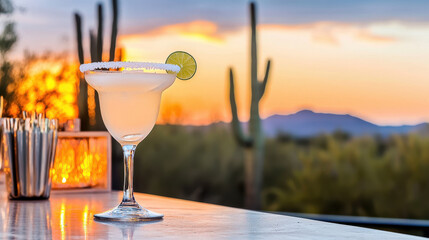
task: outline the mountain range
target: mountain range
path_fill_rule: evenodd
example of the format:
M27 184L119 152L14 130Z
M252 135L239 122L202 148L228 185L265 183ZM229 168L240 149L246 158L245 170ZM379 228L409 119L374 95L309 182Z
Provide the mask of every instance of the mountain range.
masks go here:
M279 134L291 134L297 136L310 136L325 133L331 133L337 130L341 130L355 136L379 134L384 136L392 134L403 134L413 132L419 132L424 131L427 127L428 123L423 123L415 125L387 126L380 126L351 115L346 114L317 113L310 110L303 110L296 113L288 115L274 115L262 120L262 124L265 135L269 137L273 137Z

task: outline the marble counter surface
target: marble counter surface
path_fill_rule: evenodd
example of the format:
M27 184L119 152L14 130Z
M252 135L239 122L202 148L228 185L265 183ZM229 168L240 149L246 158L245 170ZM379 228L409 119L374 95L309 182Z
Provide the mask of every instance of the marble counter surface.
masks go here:
M164 220L154 222L130 223L110 223L94 221L93 215L113 207L121 200L121 192L66 194L54 193L49 200L41 201L16 201L8 200L4 191L0 195L0 239L100 239L150 239L391 239L421 239L417 237L389 232L310 220L299 218L258 212L182 200L137 193L136 198L140 204L154 211L165 214Z

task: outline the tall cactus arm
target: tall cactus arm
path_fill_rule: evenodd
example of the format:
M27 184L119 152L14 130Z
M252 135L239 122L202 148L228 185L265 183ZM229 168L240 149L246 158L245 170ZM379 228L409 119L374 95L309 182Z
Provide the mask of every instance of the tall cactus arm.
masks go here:
M251 1L250 5L251 25L251 79L252 91L252 95L255 95L256 98L258 95L259 88L255 87L258 85L257 74L257 68L258 70L257 63L257 49L256 28L256 24L255 3Z
M91 62L97 62L97 46L96 37L93 31L91 29L90 32L90 50L91 58Z
M250 136L255 140L253 141L258 141L257 135L260 131L259 103L261 94L260 93L260 83L258 80L258 71L257 48L257 39L256 26L257 22L256 15L256 7L254 2L251 2L250 5L251 29L251 73L250 75L251 79L251 96L250 113L249 128L249 132Z
M239 121L235 96L235 91L233 75L233 71L230 67L230 72L229 70L230 76L230 102L232 118L232 129L235 137L239 144L245 147L251 147L252 145L252 141L249 136L245 136Z
M97 51L97 61L101 62L102 61L103 45L103 9L102 4L98 4L97 6L98 18L98 24L97 39L97 43L96 47Z
M113 19L112 23L110 48L109 61L113 61L115 60L115 56L116 42L117 36L118 18L118 1L116 0L112 0Z
M79 62L81 64L85 63L84 62L84 56L82 40L82 23L81 16L77 13L74 14L75 20L76 33L77 41L77 46Z
M260 84L260 99L262 98L265 92L266 87L269 75L270 68L271 62L271 60L268 60L267 62L265 74L263 81Z

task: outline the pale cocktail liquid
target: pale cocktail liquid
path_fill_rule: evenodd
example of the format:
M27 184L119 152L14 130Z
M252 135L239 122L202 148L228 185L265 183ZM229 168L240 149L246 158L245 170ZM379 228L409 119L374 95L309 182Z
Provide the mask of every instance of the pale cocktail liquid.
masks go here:
M162 91L171 86L176 77L176 74L158 73L151 73L140 71L99 71L85 76L88 84L98 91L102 117L105 125L112 136L122 145L136 145L146 137L152 129L156 121L158 114Z

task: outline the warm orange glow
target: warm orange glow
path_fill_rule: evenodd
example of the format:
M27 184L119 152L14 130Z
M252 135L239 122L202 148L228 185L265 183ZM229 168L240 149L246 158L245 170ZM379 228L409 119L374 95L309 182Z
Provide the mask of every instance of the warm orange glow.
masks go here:
M158 123L161 124L180 124L184 123L185 117L181 105L172 103L164 103L164 106L160 112L158 119Z
M88 90L87 88L88 96L88 101L87 99L88 107L88 114L90 122L89 121L90 125L95 125L96 121L95 116L96 115L95 110L96 106L95 97L95 91L92 87L88 85Z
M14 99L9 105L8 110L8 114L15 117L21 115L21 111L45 113L47 118L56 118L63 120L76 118L78 114L76 102L77 92L76 86L78 78L76 74L77 66L69 63L62 56L58 57L50 56L44 56L39 58L32 57L28 57L23 63L20 70L15 74L17 80L8 87L8 91L14 91Z
M61 203L60 218L60 224L59 222L61 234L61 239L64 240L66 235L65 228L66 227L65 220L65 203L63 202Z
M43 219L36 218L38 213L45 213L47 216L47 221L46 223L49 227L50 235L50 239L71 239L76 235L85 236L86 239L94 239L94 235L101 239L109 239L110 233L94 232L94 227L100 227L99 223L93 220L94 213L105 211L109 206L105 206L106 200L96 196L83 202L80 194L69 194L68 195L64 195L55 198L55 201L47 201L48 207L43 209L39 209L32 211L33 209L31 204L24 208L32 216L36 216L31 219L38 220L39 222ZM31 238L35 238L36 234ZM39 237L43 239L43 236Z
M52 187L55 189L92 187L106 184L107 162L107 144L105 138L96 138L60 137L58 140L56 155L54 166L52 173Z
M154 29L150 31L143 34L131 35L121 36L120 39L126 41L131 41L140 39L142 36L147 37L156 37L164 35L178 35L187 38L201 40L213 43L222 43L223 39L219 32L218 27L216 23L204 20L196 20L190 22L173 24Z
M259 78L262 78L266 58L273 59L267 91L261 103L261 117L267 117L273 114L288 114L304 108L309 108L318 112L349 113L379 124L413 124L429 120L429 98L427 98L429 69L424 56L429 56L429 43L425 40L429 33L429 25L390 21L366 23L319 22L305 24L259 24L258 31ZM154 61L163 62L170 53L177 50L187 51L195 57L198 67L196 75L189 81L178 81L163 94L159 120L160 124L172 119L172 123L177 122L175 114L169 112L180 108L180 123L202 125L217 121L227 121L231 119L228 95L228 69L233 66L236 83L236 93L240 119L245 120L249 118L249 68L250 32L248 26L240 27L226 31L215 27L216 23L205 22L201 23L190 22L163 26L146 33L120 36L120 43L126 50L125 61ZM222 41L208 41L199 37L184 37L185 35L213 37ZM186 28L194 24L207 27Z
M86 240L88 236L88 217L89 215L88 204L85 204L85 205L82 218L83 230L85 237Z

